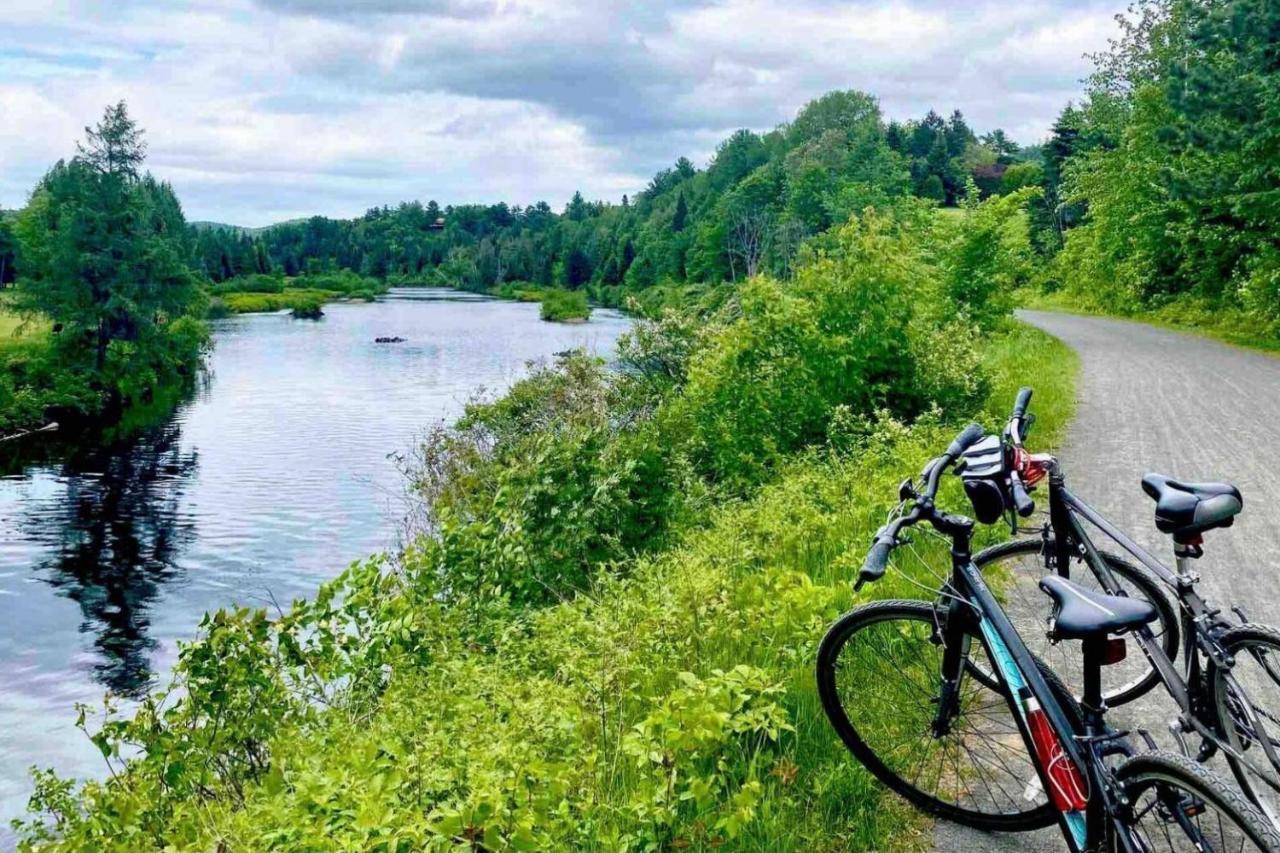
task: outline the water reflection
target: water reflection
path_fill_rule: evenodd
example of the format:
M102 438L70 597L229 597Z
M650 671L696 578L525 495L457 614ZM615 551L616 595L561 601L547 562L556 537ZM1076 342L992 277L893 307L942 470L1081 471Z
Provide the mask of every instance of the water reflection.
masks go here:
M579 346L607 355L629 323L613 312L598 311L586 325L542 323L534 304L488 301L451 292L408 290L372 304L332 304L321 322L295 321L286 314L233 317L217 323L208 382L175 412L160 406L162 419L133 437L99 440L55 433L0 446L0 842L0 851L11 846L3 826L22 812L31 789L26 767L51 766L68 775L99 776L104 765L96 747L75 730L75 702L97 704L104 689L135 697L172 668L180 641L190 638L205 611L230 604L262 606L306 596L352 561L396 544L404 481L387 455L410 448L428 425L456 416L479 385L497 392L526 371L528 361ZM401 336L403 344L377 345L381 336Z
M50 544L52 553L37 565L37 575L81 607L81 633L92 633L99 659L92 665L95 679L114 693L134 698L144 692L153 678L148 656L157 643L148 633L150 608L164 583L178 572L178 557L195 536L194 523L180 511L184 487L198 469L198 453L181 445L181 421L175 418L134 438L85 449L66 461L58 476L66 491L59 499L64 512L28 516L25 533Z

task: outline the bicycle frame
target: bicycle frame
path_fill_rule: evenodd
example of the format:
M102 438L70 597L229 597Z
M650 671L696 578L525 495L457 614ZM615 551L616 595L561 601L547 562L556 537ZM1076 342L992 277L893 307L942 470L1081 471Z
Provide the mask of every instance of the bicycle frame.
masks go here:
M1148 625L1131 632L1181 713L1171 730L1181 743L1183 733L1196 732L1205 740L1197 760L1203 761L1219 749L1241 763L1279 792L1280 788L1268 773L1228 744L1201 717L1208 716L1216 721L1217 713L1207 689L1202 653L1220 668L1229 669L1234 661L1218 639L1229 627L1195 590L1197 577L1188 566L1194 552L1190 546L1176 546L1177 572L1173 571L1066 488L1064 478L1055 463L1048 476L1052 569L1062 576L1068 578L1073 557L1082 555L1107 594L1126 595L1085 529L1082 517L1174 590L1178 600L1184 649L1183 673L1170 660Z
M984 580L970 553L971 521L964 525L934 524L953 539L951 580L942 593L947 603L942 682L934 730L945 729L954 710L966 662L965 637L979 637L1004 686L1004 694L1047 796L1054 788L1048 767L1042 766L1030 728L1025 693L1036 699L1065 754L1087 781L1090 793L1085 813L1059 811L1059 826L1072 853L1079 853L1092 848L1106 835L1108 821L1120 813L1103 756L1113 754L1132 754L1122 736L1105 727L1100 707L1095 713L1086 711L1084 736L1075 730L1042 674L1034 658ZM1129 847L1127 833L1118 832L1125 848ZM1100 695L1100 686L1095 684L1094 691Z

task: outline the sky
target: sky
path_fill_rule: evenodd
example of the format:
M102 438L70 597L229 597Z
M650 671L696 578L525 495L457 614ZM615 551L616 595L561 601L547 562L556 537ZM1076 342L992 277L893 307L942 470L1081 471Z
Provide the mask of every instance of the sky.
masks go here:
M931 108L945 114L958 107L979 133L999 126L1021 143L1039 142L1090 68L1085 54L1105 48L1122 3L1083 0L842 2L827 0L286 0L0 0L0 207L19 207L52 161L73 155L75 142L108 104L123 99L146 132L149 170L174 185L189 219L257 226L313 214L350 218L374 206L415 199L449 203L549 201L557 209L579 188L589 198L618 200L683 155L704 166L720 141L741 126L763 132L791 119L805 102L833 89L855 88L877 95L887 118L918 118Z

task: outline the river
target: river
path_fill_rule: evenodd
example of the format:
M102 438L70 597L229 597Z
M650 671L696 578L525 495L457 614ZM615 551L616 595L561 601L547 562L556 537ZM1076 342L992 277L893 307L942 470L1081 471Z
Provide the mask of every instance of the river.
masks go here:
M541 322L536 304L497 301L449 290L398 290L374 304L329 304L321 321L295 320L285 314L241 316L214 323L214 349L196 393L161 423L123 440L65 445L57 437L32 439L0 478L0 846L12 845L7 822L25 809L31 765L52 766L65 775L98 776L106 772L99 752L75 727L75 702L99 704L105 691L134 697L165 676L179 641L191 637L204 611L232 604L266 606L308 595L354 560L394 546L405 506L401 480L391 455L409 448L431 424L455 417L480 388L499 392L527 370L527 361L579 346L606 356L630 323L616 312L597 310L586 325ZM405 343L375 344L376 336L401 336Z

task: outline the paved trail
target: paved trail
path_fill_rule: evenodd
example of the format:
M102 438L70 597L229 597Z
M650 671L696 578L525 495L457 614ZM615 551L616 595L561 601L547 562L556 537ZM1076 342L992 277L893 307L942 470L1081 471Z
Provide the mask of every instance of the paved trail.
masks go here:
M1206 534L1206 555L1199 563L1202 592L1214 602L1243 604L1253 620L1280 625L1280 358L1238 349L1190 335L1124 321L1038 312L1022 312L1020 317L1068 343L1081 357L1077 415L1058 454L1073 490L1163 559L1172 545L1153 525L1153 505L1138 485L1144 472L1155 471L1190 480L1220 480L1235 483L1243 493L1246 508L1232 528ZM939 851L1016 851L1065 849L1057 828L1028 835L996 836L938 823L935 839ZM1136 710L1145 727L1160 730L1172 715L1173 703L1163 696L1146 701ZM1028 375L1025 384L1036 385L1036 376Z

